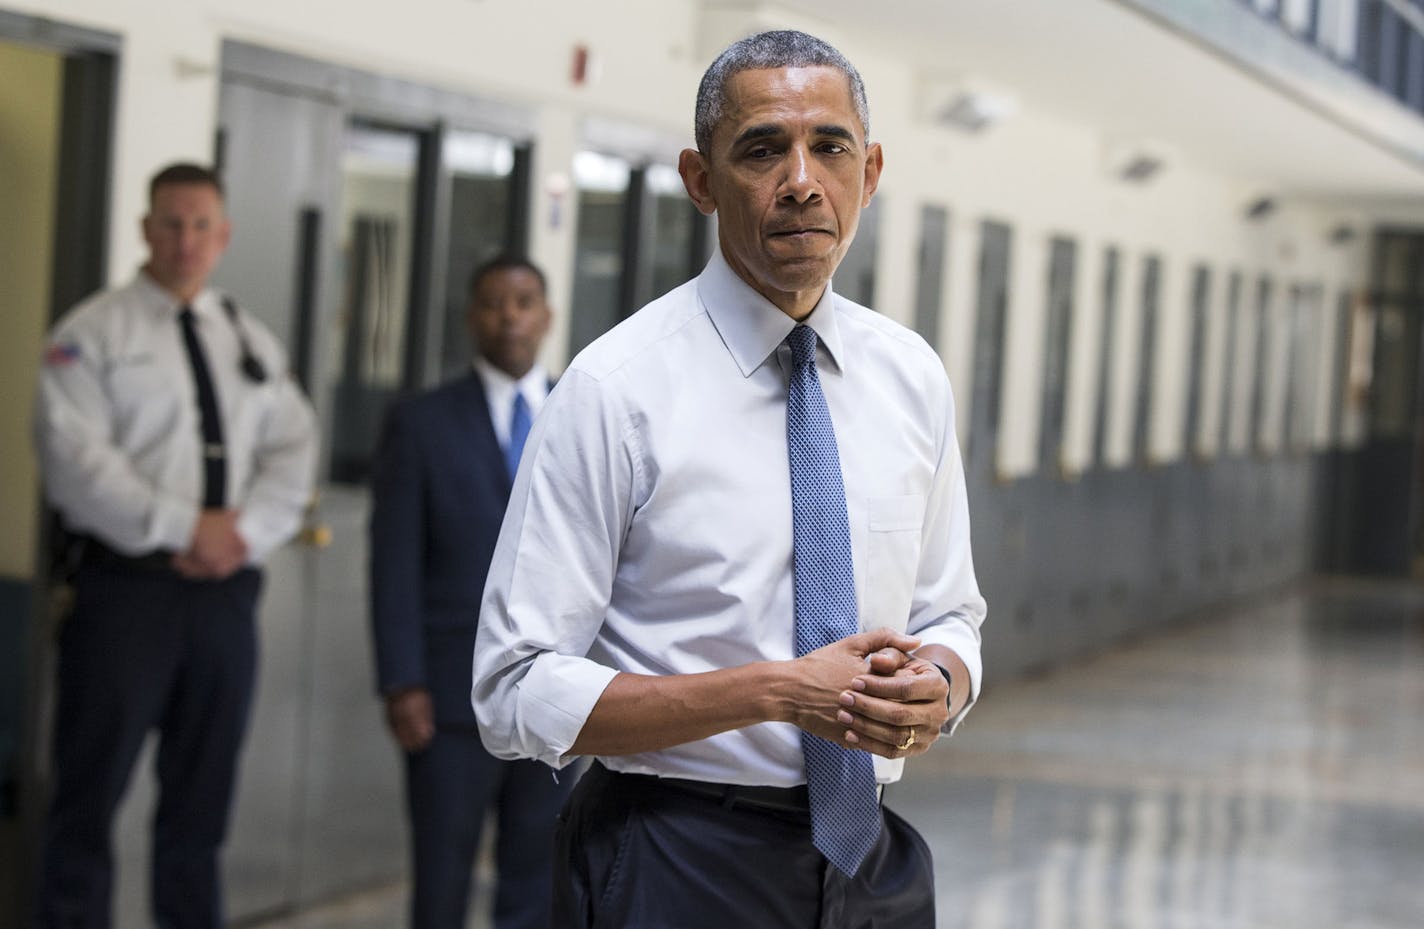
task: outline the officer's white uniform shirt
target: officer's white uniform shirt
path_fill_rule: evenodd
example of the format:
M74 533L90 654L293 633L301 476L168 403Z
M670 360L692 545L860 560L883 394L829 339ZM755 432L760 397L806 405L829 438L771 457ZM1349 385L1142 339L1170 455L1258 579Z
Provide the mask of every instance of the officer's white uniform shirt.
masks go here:
M786 398L791 356L783 341L795 323L735 275L719 252L699 277L645 307L578 355L549 396L525 449L485 588L473 664L473 701L485 747L500 758L531 757L559 767L603 691L618 671L656 675L693 673L794 657L791 500L786 432ZM950 387L940 360L920 337L885 317L833 294L830 286L806 321L819 335L818 370L837 436L849 516L860 627L901 629L956 651L968 667L972 701L981 688L980 625L986 613L971 560L968 511ZM805 782L799 729L788 723L762 723L660 751L601 759L614 770L731 783L787 786ZM873 758L880 783L898 780L904 761Z
M193 377L178 317L180 302L141 271L130 284L89 298L63 317L48 338L39 384L34 426L46 493L71 530L94 535L117 551L132 555L187 549L202 506L203 486L201 420ZM249 313L237 312L243 335L268 374L264 383L254 383L240 371L241 345L217 292L206 288L191 303L219 403L227 459L227 507L241 510L237 529L249 548L249 561L257 562L296 531L312 492L317 451L315 419L310 406L289 375L286 354L276 337Z

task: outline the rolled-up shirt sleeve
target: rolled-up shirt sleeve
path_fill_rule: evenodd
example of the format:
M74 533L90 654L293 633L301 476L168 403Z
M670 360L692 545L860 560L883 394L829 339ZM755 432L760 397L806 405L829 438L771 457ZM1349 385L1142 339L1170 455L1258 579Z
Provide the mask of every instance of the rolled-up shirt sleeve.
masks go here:
M922 644L940 644L955 652L967 667L970 679L970 698L960 712L946 723L943 731L950 734L977 700L982 684L981 627L986 615L986 604L976 580L971 549L969 512L962 460L956 438L954 404L947 384L943 385L944 417L938 438L938 459L926 507L917 580L907 631L921 638Z
M490 569L482 603L473 662L472 701L485 747L498 758L534 758L557 768L569 763L568 751L616 670L585 657L601 628L610 600L622 542L636 505L640 476L636 429L607 385L580 369L568 371L550 395L526 445Z

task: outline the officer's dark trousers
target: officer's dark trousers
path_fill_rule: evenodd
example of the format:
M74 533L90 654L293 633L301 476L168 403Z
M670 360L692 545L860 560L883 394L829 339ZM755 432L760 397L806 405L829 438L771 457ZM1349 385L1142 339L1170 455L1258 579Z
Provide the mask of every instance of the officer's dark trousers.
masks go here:
M76 606L61 632L54 748L54 791L46 828L39 905L40 925L49 929L108 929L113 866L110 836L113 819L147 732L159 733L156 767L159 791L154 827L150 897L158 929L215 929L222 924L217 855L226 831L239 750L249 714L257 654L254 614L261 581L259 572L248 568L221 582L189 582L170 572L90 562L81 567L76 582Z
M414 872L411 925L416 929L464 929L471 874L487 812L497 814L497 886L494 913L494 929L547 929L550 917L549 889L552 876L553 838L556 819L577 775L573 770L562 771L556 782L552 768L538 761L501 761L484 750L476 728L441 728L425 750L407 755L407 804L411 819Z
M657 779L613 774L596 763L578 784L561 818L557 839L554 926L558 929L722 929L735 926L762 929L934 929L934 871L929 851L919 834L897 814L882 807L884 821L879 841L852 879L830 866L812 844L808 814L725 801L657 784Z

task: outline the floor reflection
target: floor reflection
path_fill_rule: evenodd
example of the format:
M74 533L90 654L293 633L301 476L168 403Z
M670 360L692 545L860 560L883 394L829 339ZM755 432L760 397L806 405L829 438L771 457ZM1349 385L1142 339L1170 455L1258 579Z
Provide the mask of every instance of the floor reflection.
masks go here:
M992 688L951 743L915 763L888 802L918 822L937 853L940 929L1418 929L1424 921L1424 588L1340 582L1321 582L1030 681Z
M940 929L1421 929L1424 919L1424 586L1320 581L1141 641L1036 679L993 686L953 740L908 766L906 779L886 796L889 804L918 824L936 852ZM394 887L265 925L266 929L369 929L403 925L405 891ZM487 914L473 913L469 929L488 928Z

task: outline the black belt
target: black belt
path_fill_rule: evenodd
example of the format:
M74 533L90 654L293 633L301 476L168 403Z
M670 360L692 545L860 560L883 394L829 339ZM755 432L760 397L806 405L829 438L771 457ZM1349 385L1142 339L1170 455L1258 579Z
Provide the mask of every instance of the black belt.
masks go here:
M92 564L177 575L172 563L173 552L165 550L155 550L141 555L133 556L119 552L92 536L84 537L82 560Z
M741 785L610 771L604 768L607 776L619 782L621 786L641 790L663 790L707 798L727 808L744 807L786 813L808 814L809 810L809 790L804 784L791 787L779 787L755 785Z

